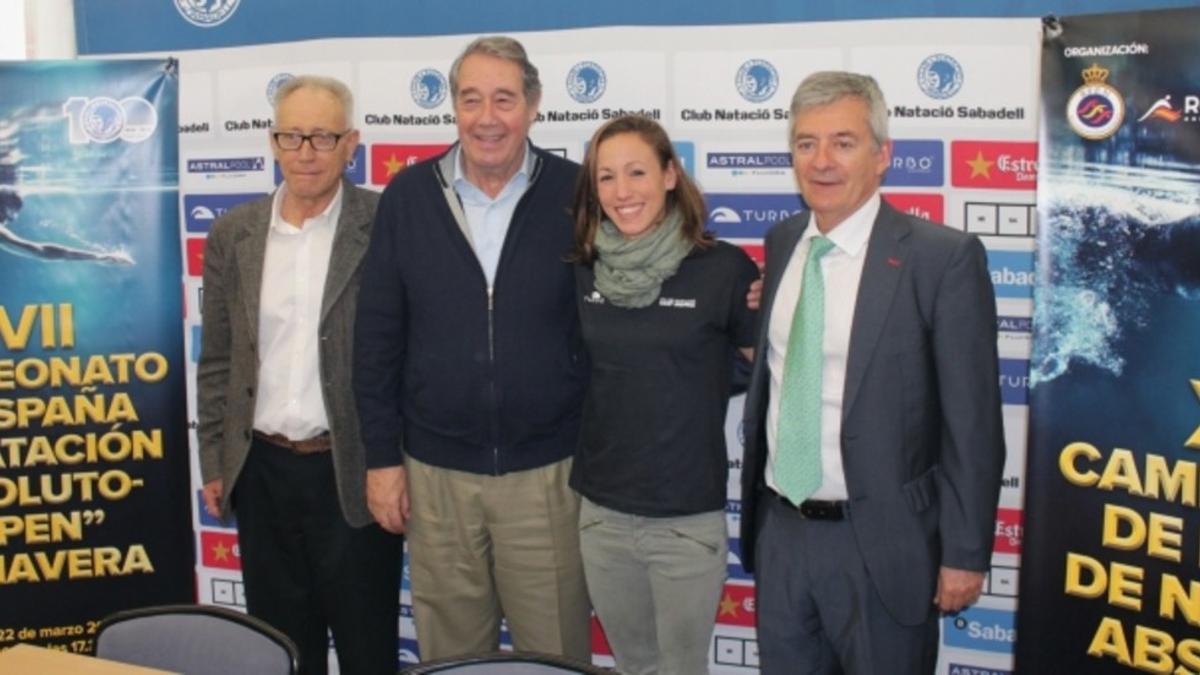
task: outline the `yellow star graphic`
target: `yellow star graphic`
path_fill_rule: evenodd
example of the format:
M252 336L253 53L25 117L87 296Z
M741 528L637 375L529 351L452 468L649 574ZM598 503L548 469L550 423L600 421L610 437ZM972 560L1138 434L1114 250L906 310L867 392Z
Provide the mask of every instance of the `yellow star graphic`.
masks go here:
M387 177L390 178L399 172L404 167L404 163L399 160L393 153L384 163L387 170Z
M212 549L214 560L223 561L228 560L228 556L230 549L221 542L217 542Z
M970 179L981 176L985 178L990 178L990 169L994 162L990 160L985 159L980 149L975 158L971 160L967 160L967 164L971 167L971 172Z
M738 613L737 610L738 603L733 599L729 593L725 593L720 603L719 616L731 616L736 617Z
M1185 443L1185 446L1191 449L1200 450L1200 426L1195 430ZM1200 399L1200 380L1192 379L1190 381L1196 395Z

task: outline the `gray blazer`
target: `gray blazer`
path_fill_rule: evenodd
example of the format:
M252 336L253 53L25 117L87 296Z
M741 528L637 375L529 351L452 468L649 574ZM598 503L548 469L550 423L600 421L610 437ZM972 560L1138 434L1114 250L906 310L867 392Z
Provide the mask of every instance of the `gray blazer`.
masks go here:
M884 202L870 235L851 331L842 414L841 446L850 504L851 522L859 550L885 607L900 624L915 625L927 619L935 591L938 566L981 571L989 568L1005 450L999 392L995 301L984 248L976 237L899 213ZM741 535L744 565L752 570L759 516L758 500L765 490L763 474L767 456L765 424L769 387L767 332L779 280L810 218L804 212L775 226L768 235L762 321L746 404Z
M269 196L235 207L215 222L205 245L202 347L197 374L200 462L203 482L223 478L224 491L221 514L230 514L230 497L251 445L259 360L256 352L263 265L273 197ZM361 262L369 240L379 195L344 182L342 208L336 231L322 303L320 326L320 372L333 446L332 454L343 515L350 525L358 527L374 522L365 503L365 460L351 384L352 347Z

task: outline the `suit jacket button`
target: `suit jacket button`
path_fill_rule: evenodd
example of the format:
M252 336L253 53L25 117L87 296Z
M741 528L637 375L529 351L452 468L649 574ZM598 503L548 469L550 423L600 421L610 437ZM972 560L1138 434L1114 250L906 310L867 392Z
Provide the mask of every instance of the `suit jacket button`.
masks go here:
M253 388L248 386L247 390L247 394L249 397L253 397Z

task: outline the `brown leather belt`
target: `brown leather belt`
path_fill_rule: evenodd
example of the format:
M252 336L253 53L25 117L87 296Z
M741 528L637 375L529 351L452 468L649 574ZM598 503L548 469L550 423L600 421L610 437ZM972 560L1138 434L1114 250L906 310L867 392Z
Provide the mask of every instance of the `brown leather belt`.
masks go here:
M332 447L331 434L327 431L317 436L307 439L294 441L281 434L270 434L257 430L253 430L254 436L272 445L291 450L297 454L312 454L329 451Z

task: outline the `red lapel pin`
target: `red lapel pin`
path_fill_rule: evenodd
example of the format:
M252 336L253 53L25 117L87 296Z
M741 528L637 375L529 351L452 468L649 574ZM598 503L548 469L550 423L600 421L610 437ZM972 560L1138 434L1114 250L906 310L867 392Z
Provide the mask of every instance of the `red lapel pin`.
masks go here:
M901 259L894 257L887 258L887 262L890 266L898 268L901 267Z

